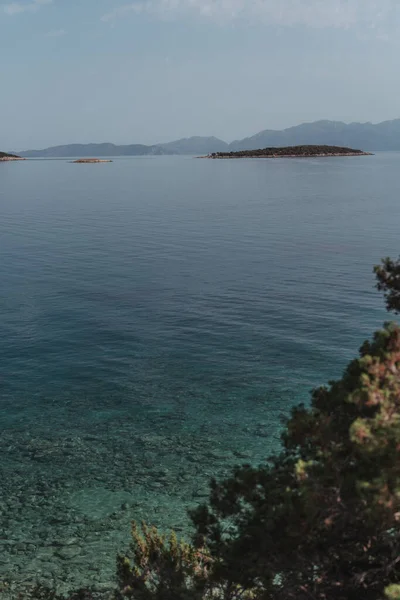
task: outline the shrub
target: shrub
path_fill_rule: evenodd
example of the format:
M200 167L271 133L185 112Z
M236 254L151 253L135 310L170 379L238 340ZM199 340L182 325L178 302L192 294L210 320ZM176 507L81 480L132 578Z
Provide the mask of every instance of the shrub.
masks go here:
M210 554L203 548L194 546L177 538L174 531L167 536L162 534L154 527L149 527L143 523L141 531L135 522L132 525L132 541L130 552L126 555L120 555L117 559L117 573L119 592L116 597L140 600L170 599L175 600L194 600L206 597L208 575L211 564Z
M393 594L392 585L400 582L400 328L391 323L362 346L359 358L349 364L342 379L314 391L310 409L300 406L294 409L282 436L283 452L258 469L247 466L236 469L232 477L219 483L213 481L210 502L194 511L192 515L197 531L196 541L209 547L214 560L213 581L239 585L244 590L253 590L257 597L265 599L304 599L382 600L385 588Z
M392 311L396 313L400 313L400 259L394 261L388 257L382 260L381 264L374 268L377 280L377 286L378 290L383 291L385 297L387 310Z

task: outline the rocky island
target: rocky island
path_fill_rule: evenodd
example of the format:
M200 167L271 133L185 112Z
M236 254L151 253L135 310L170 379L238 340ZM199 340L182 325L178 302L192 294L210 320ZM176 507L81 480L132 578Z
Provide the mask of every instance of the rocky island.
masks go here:
M271 147L262 149L250 150L246 150L234 152L221 152L209 154L206 158L217 159L240 158L297 158L320 157L362 156L372 155L371 153L345 147L341 147L325 145L299 145L301 146L278 147Z
M3 162L7 161L26 160L26 159L19 156L18 155L10 154L4 152L0 152L0 161L4 161Z
M83 164L88 163L90 164L95 163L109 163L113 162L112 160L108 159L88 158L81 158L83 159L79 159L72 162L75 164Z

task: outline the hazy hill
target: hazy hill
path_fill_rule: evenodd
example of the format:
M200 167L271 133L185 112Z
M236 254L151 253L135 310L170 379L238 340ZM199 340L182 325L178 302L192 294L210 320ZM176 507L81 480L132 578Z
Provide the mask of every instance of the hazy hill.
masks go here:
M171 153L176 154L191 154L195 155L200 154L207 154L211 152L222 152L229 149L229 145L225 142L215 137L208 137L194 136L194 137L179 139L179 140L164 144L159 144L159 146Z
M324 120L303 124L282 130L264 130L250 137L227 144L223 141L214 137L194 137L160 145L167 150L177 154L206 154L216 152L250 150L276 146L280 147L306 145L325 145L358 148L368 151L381 150L400 150L400 119L375 124L369 123L353 123L347 124L343 122Z
M274 130L264 130L251 137L236 141L230 144L230 151L247 150L275 146L286 146L310 144L315 145L329 145L355 147L370 151L379 150L400 150L400 119L386 121L378 124L366 123L356 123L346 124L342 122L328 121L326 120L303 124L280 131Z
M199 136L181 139L168 143L149 146L137 144L129 145L115 145L110 143L100 144L77 144L53 147L42 150L32 150L18 153L24 157L99 157L172 154L202 155L217 152L249 150L277 146L320 145L343 146L357 148L368 151L391 150L400 150L400 118L375 124L369 123L347 123L325 120L307 123L281 130L265 130L245 139L235 141L229 144L215 137L203 137Z
M139 144L125 145L116 145L109 143L103 143L99 144L74 144L52 147L41 150L31 150L18 153L24 157L45 157L49 158L56 157L100 157L123 156L158 155L166 154L169 152L158 146L148 146Z

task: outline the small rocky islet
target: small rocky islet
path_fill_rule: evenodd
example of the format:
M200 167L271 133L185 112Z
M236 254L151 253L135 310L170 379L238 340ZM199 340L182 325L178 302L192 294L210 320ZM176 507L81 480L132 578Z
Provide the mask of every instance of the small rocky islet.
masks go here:
M5 162L11 161L26 160L26 159L17 155L5 153L6 152L0 152L0 161Z
M114 161L109 159L89 158L81 158L70 162L79 164L83 164L104 163L109 163ZM27 160L26 158L13 154L6 153L4 152L0 152L0 161L6 162L7 161L12 161Z
M250 158L300 158L323 157L365 156L371 156L372 153L346 147L323 145L297 145L299 146L277 147L273 147L251 150L246 150L234 152L222 152L212 153L203 158L217 159Z
M113 162L113 161L109 159L89 158L83 158L72 161L75 164L86 164L105 163L109 163Z

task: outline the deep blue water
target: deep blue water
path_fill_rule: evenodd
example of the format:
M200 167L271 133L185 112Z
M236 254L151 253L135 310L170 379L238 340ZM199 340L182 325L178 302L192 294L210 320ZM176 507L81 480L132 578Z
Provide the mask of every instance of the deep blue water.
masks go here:
M31 560L34 572L41 550L44 574L53 559L65 581L72 580L86 559L81 548L73 558L44 552L66 526L88 545L90 526L106 545L105 524L126 495L130 518L144 516L161 525L176 525L184 521L184 508L202 496L209 475L226 472L241 457L258 462L278 445L279 421L293 403L307 401L310 388L339 376L364 339L387 318L379 295L374 289L373 266L385 255L397 256L400 249L399 153L382 153L372 157L347 158L216 161L176 157L123 158L109 164L76 165L64 160L40 160L0 164L0 408L3 498L10 555L0 571L17 576L22 570L18 557ZM27 526L35 547L13 554L13 548ZM10 496L17 499L18 513L6 501Z

